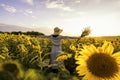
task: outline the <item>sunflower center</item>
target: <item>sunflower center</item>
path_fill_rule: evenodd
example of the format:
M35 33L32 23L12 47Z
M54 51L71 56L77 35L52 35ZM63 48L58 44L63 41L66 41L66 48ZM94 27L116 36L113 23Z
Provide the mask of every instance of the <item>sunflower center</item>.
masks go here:
M16 76L19 72L19 70L16 64L12 63L7 63L3 65L4 70L11 73Z
M115 76L115 75L118 71L118 66L116 60L111 56L107 54L99 53L101 54L95 54L91 55L87 61L87 65L88 69L93 75L103 78L110 78L114 76Z

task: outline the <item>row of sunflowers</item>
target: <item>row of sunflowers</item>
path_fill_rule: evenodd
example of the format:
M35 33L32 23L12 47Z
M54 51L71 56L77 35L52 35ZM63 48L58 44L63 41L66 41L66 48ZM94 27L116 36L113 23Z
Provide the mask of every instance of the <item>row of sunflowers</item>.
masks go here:
M106 40L108 41L102 40L97 40L93 38L86 37L79 40L79 41L75 39L70 39L62 40L62 44L63 52L57 56L59 57L55 60L59 62L64 61L66 65L58 65L59 67L59 72L60 73L56 74L50 72L52 65L49 64L50 59L51 47L51 42L49 39L45 38L36 37L25 35L19 34L21 35L7 34L0 34L0 80L82 80L120 80L120 65L119 67L120 61L120 38L118 38L118 37L113 40Z

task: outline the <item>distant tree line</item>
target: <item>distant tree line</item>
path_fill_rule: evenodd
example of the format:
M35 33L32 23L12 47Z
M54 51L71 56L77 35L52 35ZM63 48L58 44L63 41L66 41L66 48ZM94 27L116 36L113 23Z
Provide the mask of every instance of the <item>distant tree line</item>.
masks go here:
M45 35L43 33L35 31L29 31L25 32L19 31L7 32L0 31L0 34L4 33L17 35L21 34L34 36L43 35Z

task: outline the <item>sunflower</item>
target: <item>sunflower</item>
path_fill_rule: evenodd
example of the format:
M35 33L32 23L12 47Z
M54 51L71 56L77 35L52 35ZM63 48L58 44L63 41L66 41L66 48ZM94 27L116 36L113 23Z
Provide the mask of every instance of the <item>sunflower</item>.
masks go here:
M59 55L56 60L57 61L63 61L68 59L72 57L72 54L61 54L63 55Z
M13 76L17 78L22 78L24 73L22 67L20 63L16 61L10 61L12 60L8 61L7 61L0 63L0 71L4 71L9 73Z
M0 80L16 80L16 78L9 73L4 71L0 71Z
M74 59L76 59L76 63L78 66L76 68L77 74L78 72L79 76L83 76L83 79L88 80L120 80L120 64L119 66L120 62L120 52L113 53L114 49L114 48L110 42L105 41L103 45L101 46L103 47L97 47L97 48L93 45L92 44L88 46L86 46L84 45L82 50L78 53L81 55L79 55Z
M34 69L28 69L25 73L25 75L24 80L45 80L43 75L39 73L40 72Z

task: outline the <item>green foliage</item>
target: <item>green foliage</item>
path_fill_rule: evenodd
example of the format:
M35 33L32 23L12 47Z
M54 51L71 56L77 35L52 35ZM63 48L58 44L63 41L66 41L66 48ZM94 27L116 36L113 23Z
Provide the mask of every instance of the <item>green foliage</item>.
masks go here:
M24 68L26 73L24 78L26 78L23 80L32 80L35 76L38 76L42 78L40 79L36 78L36 80L38 79L38 80L77 80L81 79L77 77L75 69L76 68L75 59L74 59L77 52L78 51L80 51L82 47L82 45L86 44L88 45L93 44L97 47L102 45L104 40L110 40L113 45L115 50L114 50L115 52L120 51L120 37L117 37L113 39L109 38L102 38L86 37L82 38L78 41L75 39L63 39L62 42L62 49L64 53L68 54L72 54L72 57L67 59L68 60L64 60L65 65L65 69L61 68L60 67L59 72L56 76L56 74L47 72L47 70L49 70L51 66L49 63L50 61L50 57L51 49L52 45L50 40L45 38L40 38L39 36L35 37L36 36L31 36L20 34L16 35L12 34L8 34L6 33L4 34L0 34L0 63L1 65L3 61L14 60L18 60ZM9 76L9 74L5 72L0 72L0 74L3 73ZM43 75L46 74L47 74L47 77ZM36 72L37 69L40 72ZM0 77L2 77L5 75L1 75ZM30 75L35 74L32 76ZM12 78L11 75L10 77ZM69 73L70 71L70 75ZM74 76L71 76L72 75Z

